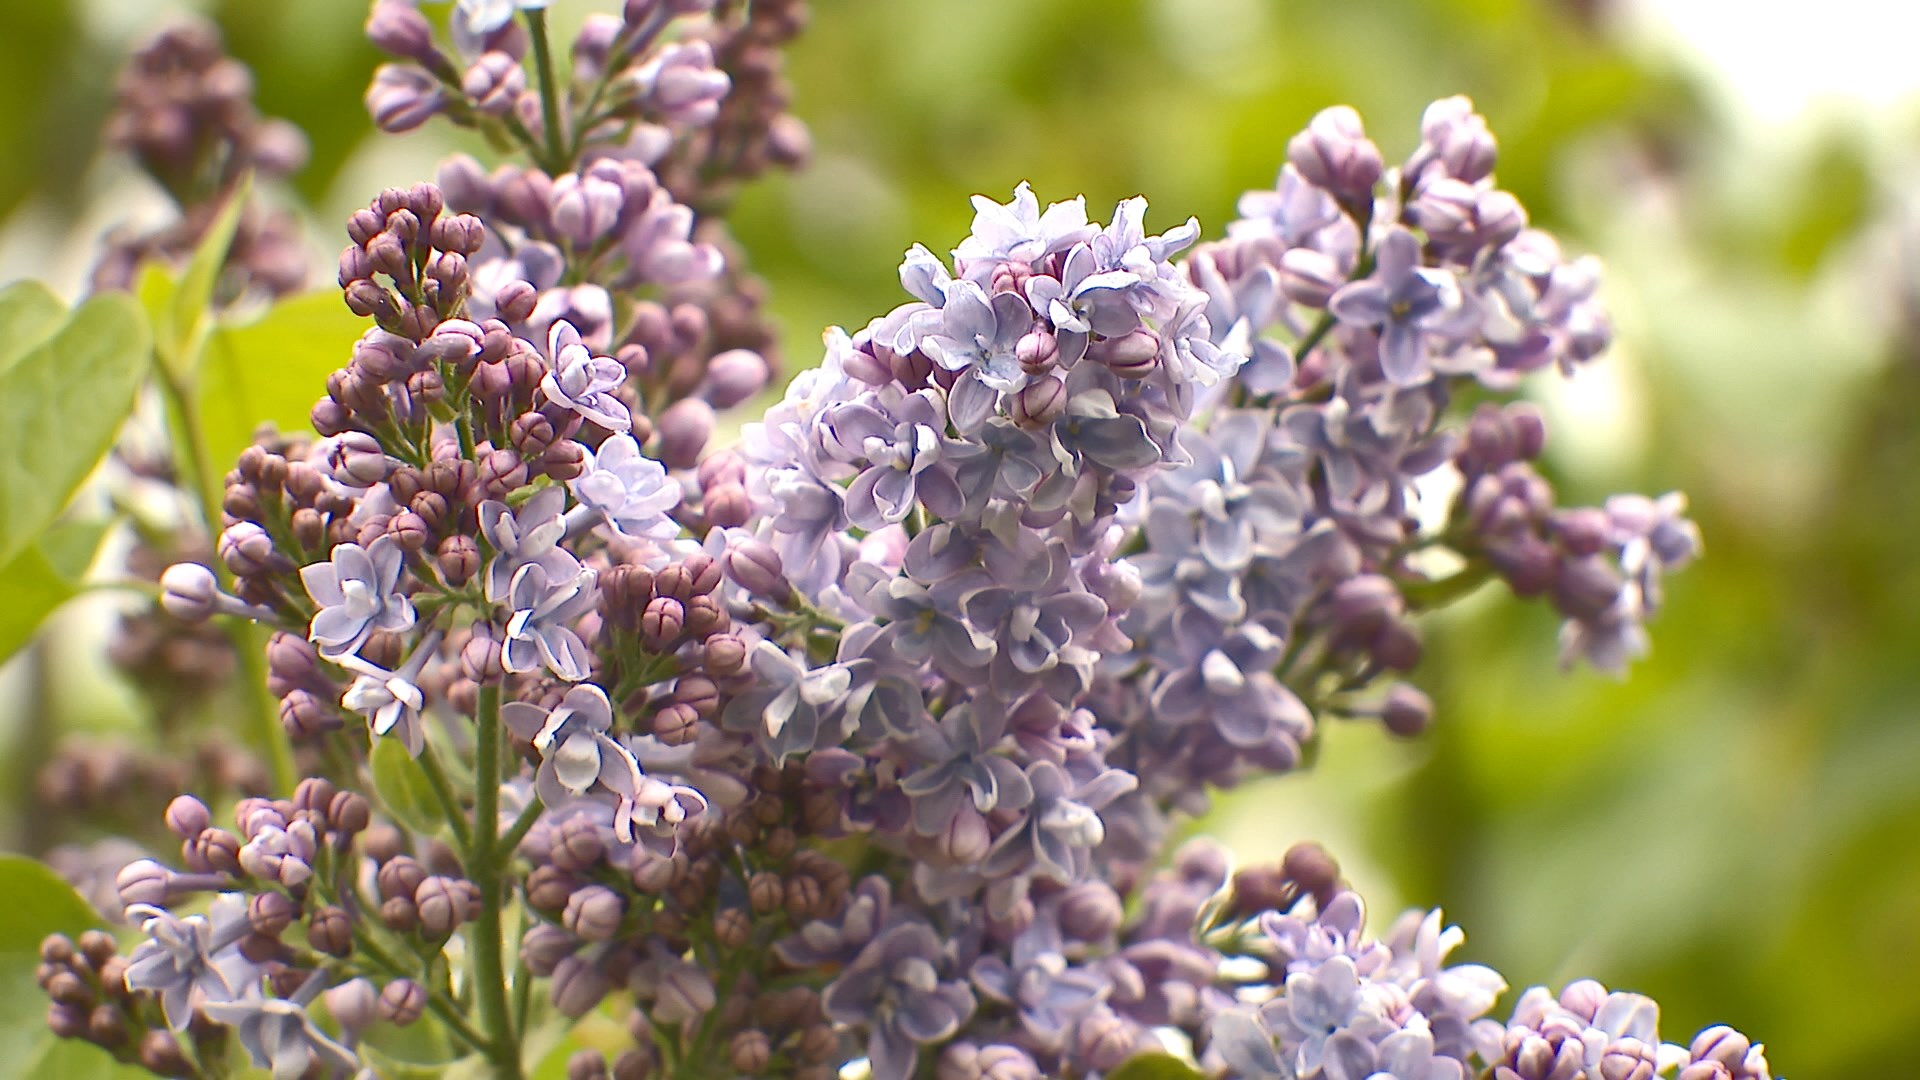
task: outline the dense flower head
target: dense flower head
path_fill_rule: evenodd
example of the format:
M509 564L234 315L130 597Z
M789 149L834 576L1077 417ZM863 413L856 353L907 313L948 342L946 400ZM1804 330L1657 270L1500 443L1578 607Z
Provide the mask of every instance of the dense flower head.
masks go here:
M796 4L634 0L582 29L564 115L525 75L548 49L541 3L457 3L451 57L413 6L380 0L368 32L397 57L371 95L389 129L435 113L528 143L530 162L493 169L455 157L434 183L383 192L352 217L339 277L349 308L373 321L311 414L320 440L263 436L228 475L217 552L233 592L208 567L179 567L162 578L170 612L268 623L269 688L313 776L289 800L243 799L229 831L196 799L169 808L184 870L142 859L116 881L147 933L122 980L181 1030L193 1006L276 1072L353 1067L361 1027L433 1021L496 1065L513 1047L535 982L560 1017L630 1006L628 1050L576 1054L569 1075L643 1075L656 1068L825 1077L862 1058L874 1077L1102 1077L1176 1034L1215 1076L1394 1080L1767 1077L1764 1055L1731 1029L1710 1029L1688 1049L1659 1043L1651 1001L1585 984L1523 994L1506 1024L1491 1018L1508 984L1491 968L1448 960L1463 939L1436 911L1411 913L1377 939L1330 857L1312 847L1239 873L1209 844L1164 852L1176 818L1205 811L1211 791L1301 766L1327 723L1364 717L1404 736L1427 726L1433 705L1415 686L1424 612L1492 579L1556 605L1566 654L1612 670L1639 651L1665 575L1699 553L1681 497L1618 496L1595 509L1563 509L1537 469L1545 423L1509 396L1523 374L1592 361L1608 339L1592 264L1567 258L1493 182L1493 141L1463 98L1430 109L1413 157L1390 169L1351 110L1330 110L1291 143L1274 191L1249 193L1224 240L1202 245L1194 218L1151 233L1143 197L1092 221L1083 200L975 197L972 228L944 257L915 244L899 264L903 302L852 332L828 330L821 359L728 448L710 447L724 409L752 398L772 372L748 325L757 300L706 219L721 190L695 182L729 124L775 139L784 96L752 51L791 32ZM335 1036L306 1009L329 986ZM337 788L367 776L374 801Z

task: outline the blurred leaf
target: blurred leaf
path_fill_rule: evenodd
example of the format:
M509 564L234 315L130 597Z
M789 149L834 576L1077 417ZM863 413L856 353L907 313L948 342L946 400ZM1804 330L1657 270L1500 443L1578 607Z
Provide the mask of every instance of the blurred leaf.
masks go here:
M325 377L347 363L365 324L346 309L337 291L330 290L288 299L273 306L257 321L245 325L218 327L205 344L195 394L212 467L226 469L253 440L254 432L262 423L272 423L283 431L307 431L312 406L325 392Z
M75 936L102 923L98 913L65 882L39 861L19 855L0 855L0 897L5 897L8 917L0 921L0 1004L30 1003L33 1008L0 1008L0 1061L23 1062L38 1050L48 1053L43 996L33 980L42 940L55 932ZM107 1075L103 1070L112 1060L96 1048L82 1045L93 1053L74 1056L63 1053L52 1059L60 1068L70 1068L69 1060L101 1068L103 1072L78 1071L53 1074L77 1076ZM36 1069L18 1075L45 1076Z
M197 340L210 316L210 308L221 273L252 186L252 177L249 172L235 185L221 211L205 234L180 278L171 298L170 341L163 343L162 354L176 378L189 374L197 364L199 350Z
M138 1066L119 1063L101 1048L83 1040L63 1040L45 1032L17 1075L35 1080L113 1080L141 1078L151 1080L152 1074Z
M0 569L0 663L9 658L29 641L45 618L77 592L53 567L38 547L33 546Z
M478 1055L450 1061L438 1024L422 1020L402 1029L384 1023L373 1027L358 1048L366 1063L384 1080L444 1080L457 1071L466 1071ZM438 1043L441 1051L432 1054L430 1043ZM416 1060L415 1054L427 1060Z
M421 765L408 755L400 740L393 738L375 738L370 757L373 782L382 804L406 828L423 835L435 835L440 831L442 820L438 801Z
M1108 1080L1202 1080L1202 1074L1191 1065L1171 1055L1158 1053L1134 1056L1117 1069L1107 1074Z
M69 520L56 523L43 532L35 547L53 572L70 584L78 585L90 566L112 524L106 521L81 521ZM0 571L1 576L11 571Z
M1876 210L1872 170L1863 147L1849 140L1832 140L1817 153L1784 220L1779 253L1783 267L1807 277L1817 270L1829 251L1857 234L1864 223Z
M0 374L0 560L11 560L61 509L102 457L129 412L148 365L149 344L146 323L135 300L123 294L102 294L81 305L61 330Z
M0 289L0 372L4 372L27 352L42 343L56 331L66 317L66 307L51 291L37 281L23 280Z

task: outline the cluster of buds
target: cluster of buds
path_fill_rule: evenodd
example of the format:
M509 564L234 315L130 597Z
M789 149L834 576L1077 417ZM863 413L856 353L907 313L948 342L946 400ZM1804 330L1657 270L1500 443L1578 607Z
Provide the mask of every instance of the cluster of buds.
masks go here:
M263 119L252 106L253 82L249 69L225 54L219 35L210 25L194 22L165 28L141 46L119 77L107 137L109 145L125 151L169 194L181 212L181 220L149 233L116 232L107 239L106 248L92 275L94 291L132 289L142 266L152 260L172 265L186 261L243 178L276 179L296 173L306 162L307 146L301 131L285 121ZM249 206L240 218L214 298L222 305L249 295L276 296L294 292L306 283L309 259L298 221L290 215Z

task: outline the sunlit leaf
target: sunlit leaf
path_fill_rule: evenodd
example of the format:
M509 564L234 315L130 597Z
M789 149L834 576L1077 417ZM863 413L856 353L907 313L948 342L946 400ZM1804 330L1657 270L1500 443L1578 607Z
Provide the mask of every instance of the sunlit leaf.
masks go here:
M1191 1065L1171 1055L1155 1053L1135 1056L1124 1063L1117 1069L1106 1074L1109 1080L1202 1080L1202 1074Z
M123 294L102 294L84 303L60 330L0 374L0 561L11 560L50 522L100 460L129 412L147 369L149 345L146 323L135 300Z
M170 353L176 375L188 375L197 359L196 339L206 321L218 282L252 186L252 174L246 174L230 191L220 213L204 235L180 278L171 300L173 341Z
M252 441L256 428L267 422L285 431L307 431L312 405L325 394L325 378L350 360L353 345L367 325L346 309L336 290L299 296L274 305L259 320L240 326L221 326L210 334L204 348L196 388L196 404L213 468L225 470Z
M37 281L26 280L14 283L0 290L0 371L5 371L27 352L42 343L58 329L66 317L66 307L51 291Z
M440 829L442 817L434 791L421 765L410 757L401 741L391 738L379 738L374 741L371 754L371 767L374 785L383 805L404 827L424 835L432 835Z

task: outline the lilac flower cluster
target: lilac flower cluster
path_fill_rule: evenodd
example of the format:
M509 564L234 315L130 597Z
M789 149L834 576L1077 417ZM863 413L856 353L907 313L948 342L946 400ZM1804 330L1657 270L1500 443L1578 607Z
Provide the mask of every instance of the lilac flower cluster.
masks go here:
M1092 221L1083 202L976 198L973 228L946 259L916 244L898 271L908 300L854 332L828 330L824 356L730 449L708 449L717 410L744 401L769 378L760 356L711 349L710 299L730 286L723 246L698 237L691 195L652 170L676 152L712 162L718 141L674 141L727 115L774 124L779 92L730 113L706 37L665 41L663 27L710 4L634 2L575 43L577 100L527 89L522 54L551 82L541 5L460 1L453 17L464 70L438 49L412 6L381 0L369 29L419 66L385 68L368 99L385 127L407 127L423 108L525 138L540 168L450 162L442 184L385 191L350 219L339 279L350 309L374 321L311 414L318 440L264 436L228 476L218 554L232 587L204 567L169 570L162 603L179 619L242 618L272 626L268 683L310 776L287 800L243 799L228 831L192 796L169 806L183 870L142 859L120 873L118 895L145 935L119 976L117 1053L162 1040L191 1076L224 1030L278 1074L352 1072L367 1027L431 1021L495 1076L518 1077L535 1007L571 1020L624 1008L629 1047L574 1056L570 1076L774 1075L823 1080L862 1060L875 1080L1102 1077L1180 1037L1214 1075L1415 1080L1685 1076L1765 1080L1765 1057L1730 1029L1710 1029L1688 1050L1659 1044L1650 1001L1578 982L1556 999L1530 992L1505 1026L1486 1018L1507 984L1487 968L1444 965L1460 937L1432 912L1365 939L1361 904L1317 848L1233 875L1221 851L1190 845L1156 873L1171 817L1204 810L1209 790L1296 767L1324 718L1373 716L1403 735L1426 726L1432 706L1401 677L1420 661L1417 614L1493 577L1561 607L1570 650L1611 667L1635 649L1661 582L1698 544L1675 499L1618 498L1599 511L1561 511L1531 466L1545 431L1524 407L1454 408L1464 387L1504 394L1523 373L1589 361L1607 338L1590 264L1565 261L1490 178L1494 144L1463 100L1434 105L1412 158L1390 173L1349 110L1331 110L1292 143L1277 191L1249 195L1226 240L1200 247L1196 220L1153 233L1139 197ZM101 978L48 961L55 1028L69 1033ZM771 27L724 4L710 16L750 41ZM1429 516L1427 477L1452 471L1461 493ZM603 93L627 141L600 140ZM306 1009L324 991L337 1034Z
M261 181L286 177L304 166L308 152L304 134L285 121L260 118L252 103L253 77L244 65L226 55L217 29L197 22L167 27L140 45L117 82L107 142L128 153L177 205L179 220L148 233L119 228L109 235L91 277L92 290L132 290L144 265L154 262L176 266L185 263L246 176ZM280 296L306 285L310 261L297 219L290 214L250 205L239 218L214 299L223 305L251 296Z

